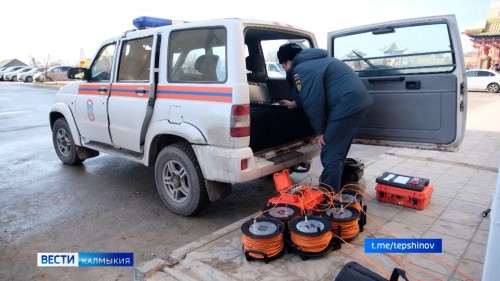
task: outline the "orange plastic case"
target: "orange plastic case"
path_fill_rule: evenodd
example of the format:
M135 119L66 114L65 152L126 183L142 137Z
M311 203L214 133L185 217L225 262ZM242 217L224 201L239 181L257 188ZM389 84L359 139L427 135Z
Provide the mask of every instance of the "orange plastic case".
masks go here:
M430 203L433 190L432 185L428 184L423 187L422 191L417 191L394 186L387 185L378 183L376 186L376 196L377 200L381 202L385 202L408 207L416 209L422 210Z
M274 173L273 176L274 181L275 185L277 191L281 193L292 187L293 184L290 177L288 169L282 170L284 171Z
M281 172L275 173L273 176L276 188L280 195L273 197L268 200L268 204L288 204L296 206L302 210L312 210L324 200L323 194L318 191L307 189L303 189L299 186L293 186L289 173L288 169L286 169Z

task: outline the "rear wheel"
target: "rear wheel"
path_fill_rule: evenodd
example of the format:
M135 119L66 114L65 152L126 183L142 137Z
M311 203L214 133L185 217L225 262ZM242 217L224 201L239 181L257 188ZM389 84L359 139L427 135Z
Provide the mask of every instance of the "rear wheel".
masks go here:
M494 93L498 92L500 88L499 84L495 83L492 83L487 86L487 88L488 92L493 93Z
M164 204L174 213L185 216L189 216L197 213L209 203L208 195L206 190L204 178L193 151L189 144L185 143L175 143L162 149L158 156L155 166L155 175L156 185L160 196Z
M31 83L33 80L32 76L28 76L25 78L25 82Z
M53 142L54 148L60 160L64 163L70 165L77 165L82 163L84 161L79 158L76 150L76 146L72 137L71 132L65 118L61 118L56 121L52 129Z

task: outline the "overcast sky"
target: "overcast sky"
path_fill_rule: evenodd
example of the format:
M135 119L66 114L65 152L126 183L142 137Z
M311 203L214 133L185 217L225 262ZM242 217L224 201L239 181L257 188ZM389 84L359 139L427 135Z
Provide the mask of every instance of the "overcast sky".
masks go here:
M121 0L117 1L95 0L70 1L66 0L26 0L24 1L2 1L0 24L0 60L16 58L28 64L30 55L40 61L49 56L54 59L59 59L71 65L77 63L82 48L88 58L92 57L102 41L110 37L117 36L126 30L133 29L132 20L140 15L191 21L218 18L249 18L276 21L306 28L314 32L320 47L326 48L326 32L351 27L384 21L416 17L451 14L456 15L461 33L466 29L483 27L492 0L347 0L343 1L335 0L324 1L272 0L233 1L223 0ZM463 45L464 51L472 50L470 43L464 34Z

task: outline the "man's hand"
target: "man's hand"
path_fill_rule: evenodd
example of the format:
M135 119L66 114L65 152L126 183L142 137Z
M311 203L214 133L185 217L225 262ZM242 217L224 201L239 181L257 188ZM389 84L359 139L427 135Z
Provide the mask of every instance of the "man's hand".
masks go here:
M323 134L319 134L321 135L318 135L317 140L319 146L322 147L325 145L324 139L323 138Z
M296 101L282 100L278 102L280 103L279 104L283 106L287 106L289 108L293 108L297 106L295 102Z

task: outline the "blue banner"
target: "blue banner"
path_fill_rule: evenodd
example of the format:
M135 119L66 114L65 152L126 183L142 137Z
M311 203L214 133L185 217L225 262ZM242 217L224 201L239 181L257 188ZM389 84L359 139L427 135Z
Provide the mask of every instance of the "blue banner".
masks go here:
M133 253L101 253L83 252L78 252L78 267L113 266L123 266L127 267L134 266L134 258Z
M442 239L430 238L366 238L364 242L365 253L442 253Z

